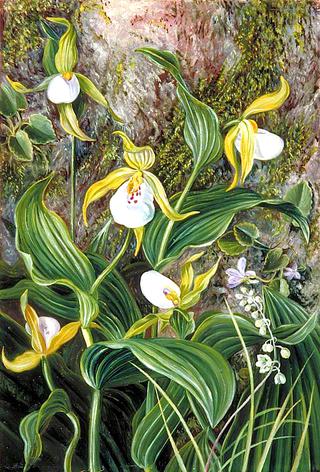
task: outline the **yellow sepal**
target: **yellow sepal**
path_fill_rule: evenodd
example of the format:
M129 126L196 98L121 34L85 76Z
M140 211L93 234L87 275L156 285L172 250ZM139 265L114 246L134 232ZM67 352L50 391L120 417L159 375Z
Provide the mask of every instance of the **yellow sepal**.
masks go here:
M77 322L73 322L69 323L61 328L61 329L52 339L48 348L45 355L49 355L57 351L61 346L69 341L75 337L80 327L80 323L78 320Z
M252 120L243 120L239 125L239 129L241 133L240 149L241 163L241 183L243 183L245 179L250 172L253 166L253 160L255 145L255 135L257 128L256 123Z
M185 263L183 264L181 272L181 285L180 283L181 298L189 292L192 288L194 276L194 272L193 268L192 263L199 259L204 253L205 252L201 252L193 255L187 259Z
M290 88L288 82L281 75L280 80L280 85L279 89L274 92L269 93L262 96L253 101L253 102L245 111L242 118L247 118L247 117L255 114L269 111L278 109L284 102L288 97L290 93Z
M46 346L45 341L41 332L39 328L39 320L36 311L29 305L27 305L24 312L24 316L29 327L31 332L31 345L35 352L44 354L46 350Z
M30 370L38 366L43 355L34 351L27 351L23 354L19 355L11 361L6 358L5 353L3 348L2 353L2 361L5 367L9 370L18 373Z
M233 180L227 190L231 190L236 187L239 180L241 166L236 154L235 145L235 141L239 132L239 125L236 125L229 130L225 138L224 145L225 154L230 164L234 170L234 175Z
M182 299L180 308L187 309L193 306L200 300L201 294L208 286L211 279L215 274L217 270L220 261L220 257L212 268L206 272L195 277L192 291L185 295Z
M124 158L127 163L131 168L142 171L148 169L152 167L155 161L155 157L153 149L149 146L144 146L140 147L136 146L124 132L120 131L115 131L113 134L121 137L123 141Z
M134 256L137 256L141 247L141 245L143 240L144 230L144 226L136 228L133 229L135 235L136 241L136 246L134 254Z
M157 177L153 174L151 172L145 171L143 175L145 179L151 188L153 193L154 197L162 211L170 220L175 221L180 221L199 213L198 211L194 211L183 214L177 213L171 206L168 199L164 189L161 183Z
M116 169L110 173L103 179L94 183L94 184L90 186L86 193L82 209L84 223L87 227L87 209L90 204L106 195L110 190L114 190L120 187L125 181L130 179L134 175L136 171L127 167L122 167L117 169Z
M26 87L21 83L16 81L11 80L9 76L6 76L6 78L10 84L13 89L17 92L22 94L26 94L31 92L33 91L32 87L31 89Z

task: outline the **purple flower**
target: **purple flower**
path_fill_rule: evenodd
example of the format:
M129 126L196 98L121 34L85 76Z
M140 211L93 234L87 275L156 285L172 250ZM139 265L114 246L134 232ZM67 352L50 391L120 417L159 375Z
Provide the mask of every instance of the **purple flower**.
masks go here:
M284 276L290 281L292 281L294 279L300 280L301 278L301 276L297 269L298 267L296 262L294 262L291 267L287 267L284 271Z
M228 282L227 286L230 288L234 288L243 283L243 282L258 283L258 280L252 280L250 279L256 277L256 275L255 271L246 271L246 259L245 257L241 257L238 261L237 265L237 269L231 268L226 270L226 274L228 275Z

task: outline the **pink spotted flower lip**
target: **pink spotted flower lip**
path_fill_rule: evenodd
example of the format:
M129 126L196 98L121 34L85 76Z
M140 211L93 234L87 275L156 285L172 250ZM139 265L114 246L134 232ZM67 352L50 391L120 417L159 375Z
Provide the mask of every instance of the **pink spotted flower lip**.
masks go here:
M255 280L256 275L255 271L250 270L246 270L247 261L245 257L241 257L237 263L237 268L230 268L225 271L228 276L228 281L227 286L230 288L234 288L244 283L249 283L254 284L258 283L258 280Z

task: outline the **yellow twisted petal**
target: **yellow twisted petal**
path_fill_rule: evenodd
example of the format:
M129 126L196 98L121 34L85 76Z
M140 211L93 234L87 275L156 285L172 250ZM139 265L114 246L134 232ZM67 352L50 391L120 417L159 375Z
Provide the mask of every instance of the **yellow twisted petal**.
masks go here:
M189 292L192 288L194 276L194 272L193 268L192 263L199 259L204 253L205 252L203 252L192 255L190 258L189 257L182 267L181 276L181 282L180 286L181 294L181 298Z
M155 161L155 157L153 149L149 146L137 147L123 131L117 131L112 133L121 137L123 141L124 154L124 158L127 163L131 168L139 170L146 170L152 167Z
M19 355L14 359L12 361L8 360L3 349L2 352L2 361L4 365L7 369L12 371L18 373L30 370L38 366L41 360L42 354L38 353L34 351L27 351L23 354Z
M77 322L73 322L69 323L61 328L61 330L53 337L47 350L46 355L52 354L53 353L57 351L61 346L69 341L75 337L80 327L80 323L78 320Z
M229 163L233 167L234 171L234 175L233 180L227 190L231 190L236 187L239 179L240 173L240 163L237 157L234 143L239 132L239 125L236 125L229 130L225 138L224 145L225 154Z
M274 92L269 93L262 96L253 101L253 102L245 111L242 118L247 118L248 116L260 113L278 109L284 102L288 97L290 93L290 87L287 81L281 75L280 80L280 87Z
M46 349L45 341L39 327L39 321L38 316L35 310L27 303L28 297L28 291L26 290L22 295L20 299L21 310L28 325L31 333L31 341L32 347L36 353L44 353Z
M240 123L239 127L241 134L240 148L241 164L241 183L243 183L245 179L250 172L252 168L253 164L253 160L255 145L255 135L257 128L256 123L252 120L244 120Z
M116 169L110 173L103 179L94 183L94 184L90 186L86 193L82 209L83 215L84 223L87 227L87 209L90 204L106 195L110 190L115 190L127 180L135 174L134 170L127 167L122 167L117 169Z
M183 214L177 213L171 206L168 199L164 189L161 183L157 177L153 174L151 172L145 171L143 175L145 179L151 188L153 193L154 197L162 211L170 220L175 221L180 221L190 217L191 216L199 213L198 211L194 211Z
M193 306L200 300L201 294L208 286L211 279L215 274L218 268L219 263L221 259L219 257L217 261L213 266L213 267L206 272L195 277L192 291L191 291L186 295L182 298L181 304L181 308L187 309Z

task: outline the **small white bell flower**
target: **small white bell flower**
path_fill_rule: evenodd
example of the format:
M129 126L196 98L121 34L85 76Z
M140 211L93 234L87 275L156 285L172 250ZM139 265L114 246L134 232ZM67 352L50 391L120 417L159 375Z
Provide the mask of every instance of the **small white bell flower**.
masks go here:
M285 384L286 382L286 378L284 374L280 372L279 372L275 375L274 380L274 382L276 385L281 384Z

